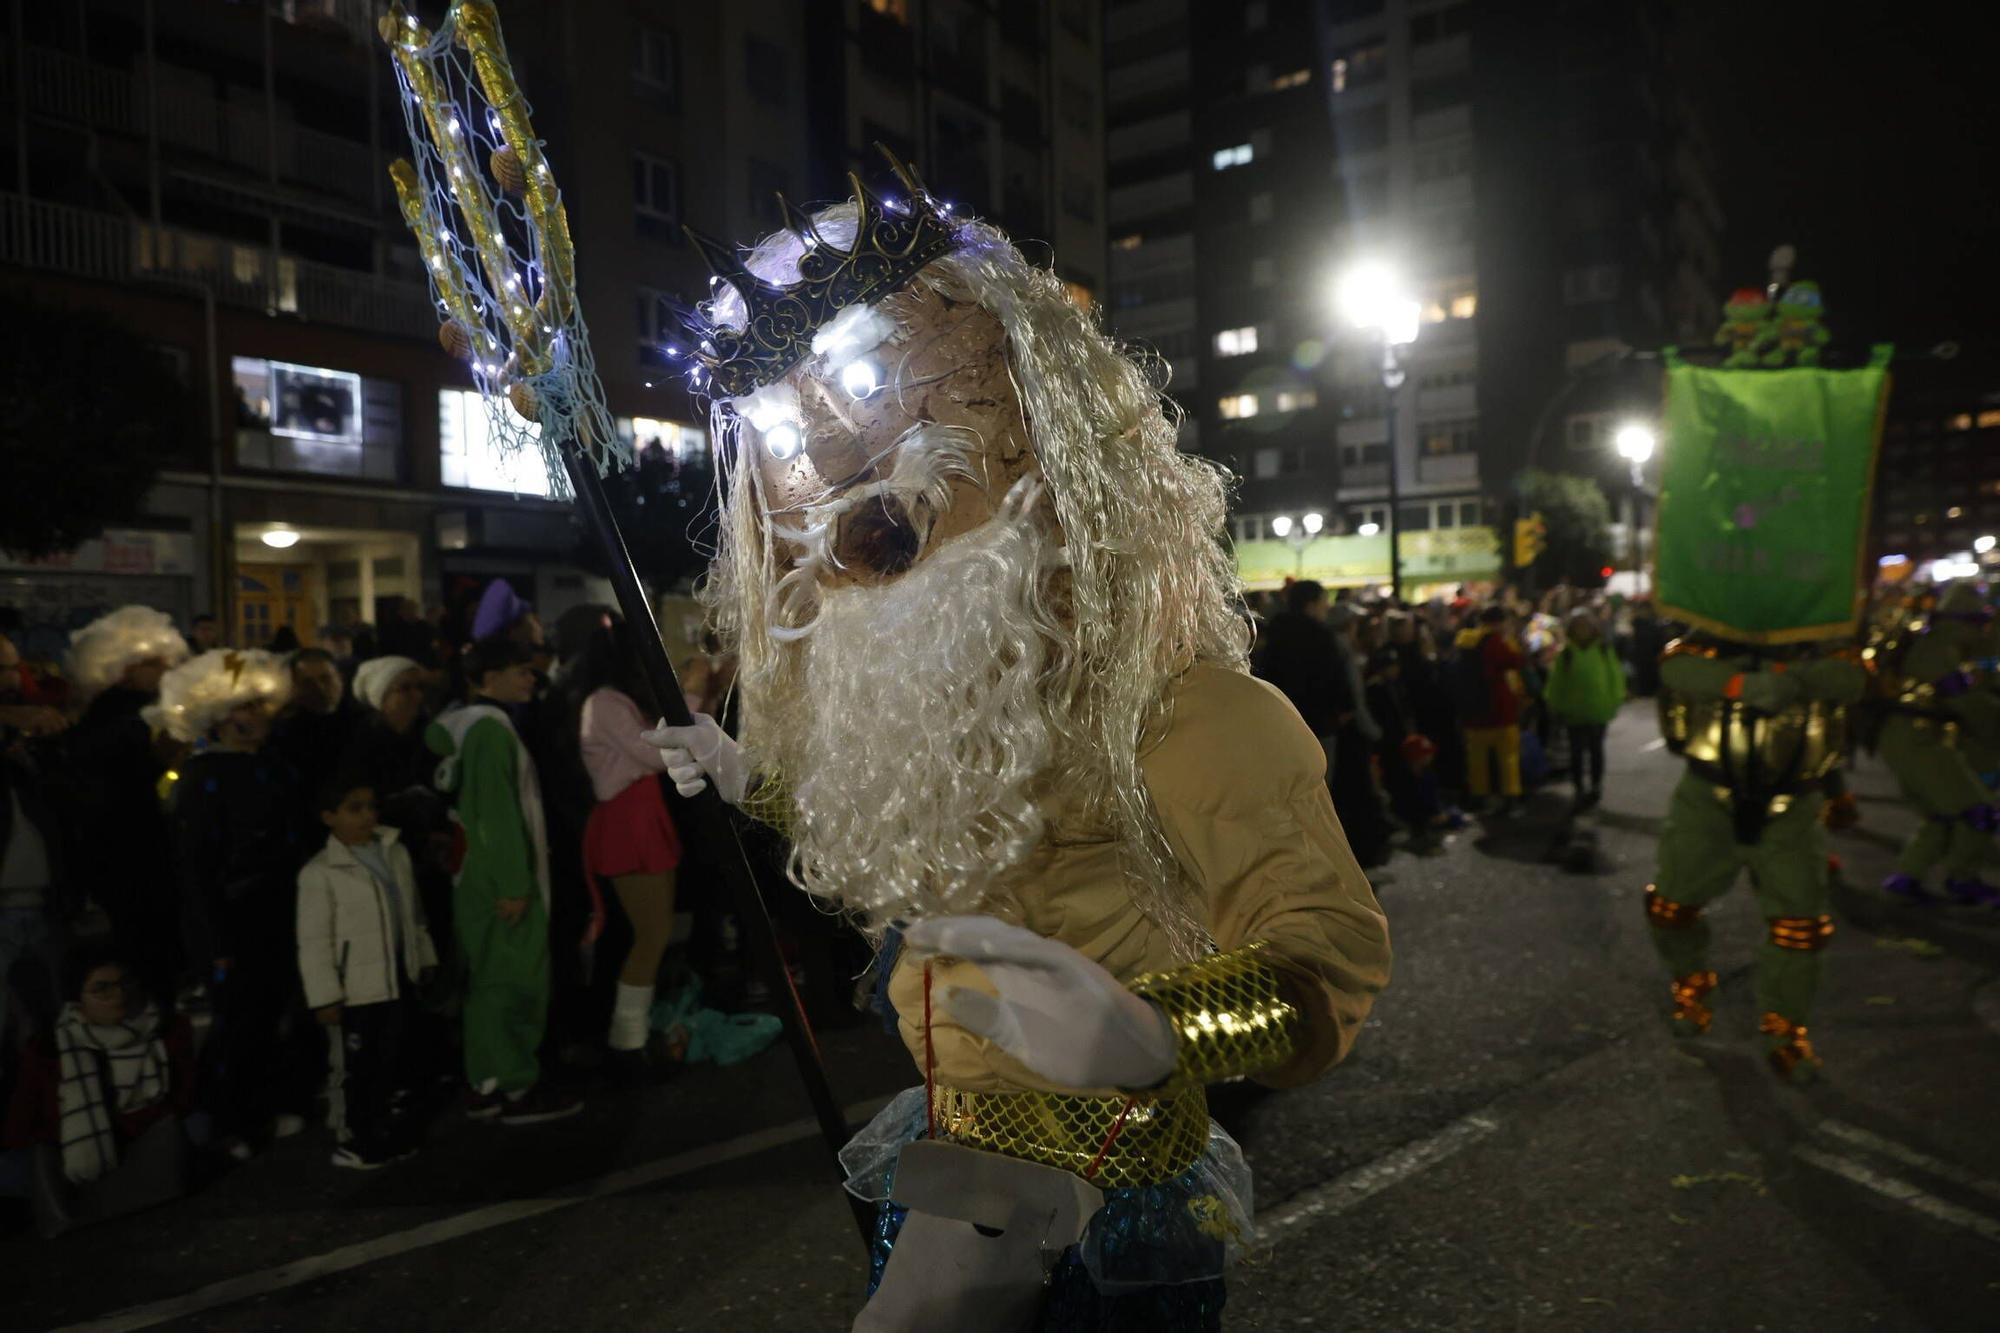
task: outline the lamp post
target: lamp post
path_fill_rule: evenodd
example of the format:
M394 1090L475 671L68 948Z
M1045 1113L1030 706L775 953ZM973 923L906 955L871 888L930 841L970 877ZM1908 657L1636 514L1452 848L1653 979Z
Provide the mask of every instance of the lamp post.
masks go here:
M1394 272L1382 264L1364 263L1346 272L1335 292L1338 307L1350 324L1380 336L1382 343L1381 381L1384 391L1384 411L1388 458L1388 518L1390 587L1392 598L1400 602L1402 589L1400 563L1400 462L1398 442L1398 399L1408 376L1401 360L1401 350L1415 341L1420 326L1421 304L1407 296Z
M1295 554L1295 578L1302 578L1304 553L1324 527L1324 516L1316 511L1307 511L1296 524L1289 515L1278 514L1271 521L1271 531L1291 546Z
M1657 438L1653 429L1643 422L1633 421L1620 426L1614 436L1614 445L1619 455L1628 461L1632 489L1630 542L1636 592L1643 591L1645 583L1641 530L1643 519L1644 486L1643 467L1657 448Z

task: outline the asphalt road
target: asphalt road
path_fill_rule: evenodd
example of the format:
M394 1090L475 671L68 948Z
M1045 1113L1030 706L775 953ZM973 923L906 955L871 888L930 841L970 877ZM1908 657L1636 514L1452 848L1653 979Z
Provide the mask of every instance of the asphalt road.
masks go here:
M1829 1077L1804 1092L1774 1082L1761 1062L1747 966L1762 924L1742 889L1715 909L1722 984L1714 1033L1687 1043L1666 1034L1663 980L1646 937L1641 897L1676 765L1659 747L1649 710L1635 704L1615 727L1595 872L1567 873L1544 860L1566 803L1547 791L1518 825L1461 835L1439 857L1398 857L1380 891L1396 939L1396 974L1353 1058L1317 1086L1280 1095L1226 1088L1214 1101L1256 1169L1264 1245L1232 1280L1229 1327L1240 1329L1983 1329L2000 1327L2000 912L1902 910L1872 891L1911 821L1883 768L1864 759L1855 776L1864 827L1834 840L1844 866L1826 988L1813 1030ZM332 1170L321 1137L289 1140L191 1200L44 1243L17 1232L0 1238L0 1323L11 1328L622 1330L844 1329L858 1303L861 1252L782 1048L739 1068L695 1070L659 1090L596 1094L582 1118L527 1130L441 1120L421 1157L365 1177ZM838 1094L858 1115L914 1078L904 1054L876 1028L827 1035Z

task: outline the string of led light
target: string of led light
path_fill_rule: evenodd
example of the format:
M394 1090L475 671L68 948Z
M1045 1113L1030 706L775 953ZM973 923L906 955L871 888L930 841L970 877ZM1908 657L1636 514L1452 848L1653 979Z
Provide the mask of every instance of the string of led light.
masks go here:
M506 455L538 451L556 495L570 492L561 450L578 447L601 473L630 462L630 452L615 432L575 291L573 248L560 192L532 128L531 109L513 76L491 0L455 0L435 33L394 2L378 25L395 58L413 159L399 159L390 169L402 214L418 243L441 322L439 337L446 350L467 360L492 420L492 436Z

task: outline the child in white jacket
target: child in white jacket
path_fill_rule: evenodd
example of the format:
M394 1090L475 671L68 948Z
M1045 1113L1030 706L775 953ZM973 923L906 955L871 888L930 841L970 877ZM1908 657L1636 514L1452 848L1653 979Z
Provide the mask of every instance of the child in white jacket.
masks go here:
M375 794L364 778L336 776L320 795L320 818L330 831L326 846L299 872L297 928L300 967L307 1003L330 1033L331 1085L344 1100L347 1141L333 1153L334 1166L373 1171L414 1148L399 1141L390 1117L413 988L436 966L437 958L415 886L412 862L395 829L378 825Z

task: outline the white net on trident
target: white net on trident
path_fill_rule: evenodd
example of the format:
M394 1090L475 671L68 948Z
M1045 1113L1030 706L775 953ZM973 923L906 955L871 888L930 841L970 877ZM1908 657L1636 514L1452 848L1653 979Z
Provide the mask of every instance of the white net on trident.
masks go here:
M443 24L433 33L398 4L391 4L378 28L394 54L413 157L390 168L402 212L421 249L446 349L468 361L491 418L493 440L513 459L538 450L555 495L569 495L562 451L576 447L603 473L630 462L630 453L614 431L575 290L574 255L560 193L532 127L529 105L515 82L491 0L453 0Z

